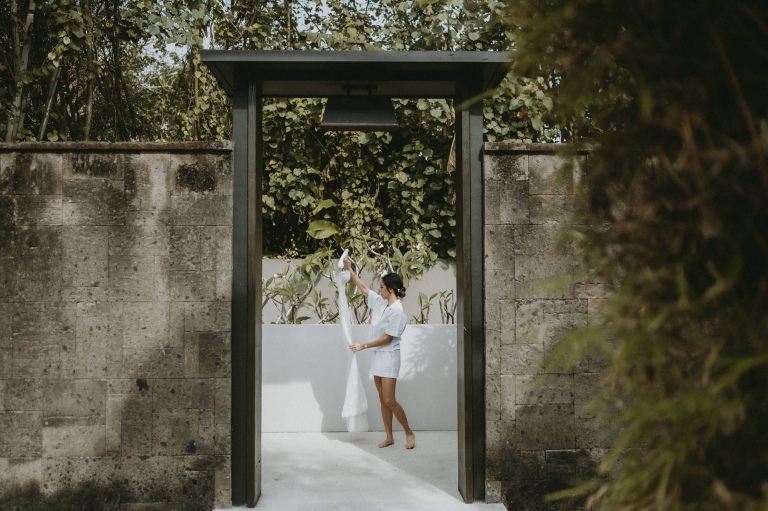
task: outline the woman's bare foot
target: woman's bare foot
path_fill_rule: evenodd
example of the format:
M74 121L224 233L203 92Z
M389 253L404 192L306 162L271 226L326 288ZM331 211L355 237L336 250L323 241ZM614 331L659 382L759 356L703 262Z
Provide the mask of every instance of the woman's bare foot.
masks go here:
M393 438L388 438L379 444L378 445L379 448L384 448L388 446L393 445L395 442Z
M406 441L407 439L406 445L406 449L413 449L415 446L415 435L412 431L411 433L406 435Z

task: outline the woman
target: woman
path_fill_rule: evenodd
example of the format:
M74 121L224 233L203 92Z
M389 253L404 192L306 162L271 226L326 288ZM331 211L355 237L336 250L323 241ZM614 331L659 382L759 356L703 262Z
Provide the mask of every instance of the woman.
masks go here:
M355 352L370 348L374 351L371 364L371 370L379 396L383 421L387 438L377 446L382 448L395 444L392 429L393 414L402 426L406 435L406 449L413 449L415 445L415 435L409 426L404 410L395 398L396 381L400 366L400 341L407 322L400 299L406 295L401 277L394 273L385 274L380 283L380 294L370 290L352 269L351 262L348 258L343 261L346 268L357 287L367 297L368 307L372 309L370 341L365 344L353 344L349 347Z

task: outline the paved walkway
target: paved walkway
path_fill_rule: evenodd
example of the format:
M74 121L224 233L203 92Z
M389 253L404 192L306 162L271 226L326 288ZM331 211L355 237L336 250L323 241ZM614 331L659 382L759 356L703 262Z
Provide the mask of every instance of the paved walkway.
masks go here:
M396 445L380 450L376 446L383 438L383 432L373 433L264 433L262 439L263 486L261 499L255 509L266 511L333 511L342 510L365 511L504 511L504 505L464 504L457 490L457 432L417 432L417 448L409 452L404 448L405 440L402 432L396 432Z

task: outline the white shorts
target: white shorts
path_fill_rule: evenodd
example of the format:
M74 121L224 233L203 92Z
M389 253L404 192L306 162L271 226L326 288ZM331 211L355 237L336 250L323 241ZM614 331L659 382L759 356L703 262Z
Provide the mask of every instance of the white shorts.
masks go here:
M395 350L393 351L374 351L372 357L370 375L375 376L391 378L397 378L399 374L401 357L400 356L400 350Z

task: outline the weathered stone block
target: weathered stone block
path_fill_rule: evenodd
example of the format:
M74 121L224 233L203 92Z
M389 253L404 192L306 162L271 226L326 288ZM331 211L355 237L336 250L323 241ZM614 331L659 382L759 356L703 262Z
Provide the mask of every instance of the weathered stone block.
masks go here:
M178 377L182 377L184 372L184 360L182 350L177 348L166 348L162 349L148 348L141 349L123 348L123 376L127 378L154 378L165 377L169 378Z
M105 282L104 287L77 287L63 286L61 289L61 300L69 304L89 303L100 302L107 302L108 298L108 289Z
M544 305L542 300L515 300L515 307L514 339L516 343L525 344L543 344L544 328Z
M214 272L180 272L170 271L170 297L172 301L187 302L212 301L216 298L216 284Z
M500 355L501 347L500 332L495 330L490 330L486 329L485 334L485 358L486 374L498 375L500 372Z
M231 338L229 332L204 332L196 334L198 338L199 353L198 357L199 363L199 373L201 377L218 377L220 378L229 376L231 371L230 348L230 342Z
M13 353L13 349L0 349L0 374L7 375L14 375Z
M217 180L218 176L217 161L213 158L200 155L173 155L174 162L173 177L173 183L171 191L171 195L180 195L199 194L206 195L214 193L217 187Z
M569 374L545 374L537 376L522 375L514 377L517 384L516 403L520 405L527 404L570 404L574 402L573 383L573 375Z
M227 509L231 507L231 461L229 456L217 456L218 461L218 465L214 472L215 476L215 498L214 507L218 509Z
M486 415L486 419L490 421L500 420L501 416L501 396L499 376L486 374L485 381L485 393Z
M232 197L221 195L194 195L172 196L170 202L170 212L169 221L170 225L188 225L197 226L212 225L227 226L232 225Z
M576 474L577 450L572 449L566 450L549 450L545 452L546 458L546 474L551 477L556 477L564 479L570 479L575 478Z
M124 256L111 256L109 260L109 273L108 292L110 301L127 301L150 302L156 298L155 281L155 261L153 257Z
M217 424L230 425L231 405L231 378L218 378L213 381L215 381L215 420Z
M13 344L13 319L15 310L14 303L0 302L0 349L5 349L12 348ZM0 258L0 266L3 262Z
M127 206L124 191L124 181L117 181L97 179L72 179L63 181L63 220L65 225L125 225Z
M122 477L126 483L123 495L123 501L130 503L163 502L180 502L182 498L182 480L184 472L184 461L181 457L165 456L157 456L145 457L134 456L122 459Z
M11 488L15 487L24 486L30 483L42 481L42 464L40 458L0 458L0 488L0 492L4 492Z
M48 457L43 459L42 466L46 493L50 494L66 489L75 487L82 483L87 482L104 487L108 487L113 482L121 479L120 466L121 460L117 458L72 457L66 458Z
M542 255L546 254L550 255L570 253L573 250L569 244L562 245L559 238L561 233L559 226L547 225L517 225L513 227L514 245L514 255Z
M16 411L12 412L0 412L0 429L3 433L0 437L0 457L38 457L42 455L42 413L38 411Z
M215 382L209 379L175 379L165 378L151 381L154 391L153 397L155 410L166 409L194 409L198 410L207 409L213 410L214 406Z
M539 374L542 370L543 345L539 344L514 344L510 345L506 345L501 354L501 375L507 375L530 374Z
M202 270L201 265L201 259L202 255L201 246L201 228L194 226L174 226L170 228L170 269L173 271L197 271Z
M42 256L35 256L31 257L21 257L16 261L17 275L16 299L25 302L57 302L61 300L62 266L60 256L47 257Z
M516 429L518 444L518 448L526 450L569 449L577 448L576 442L577 430L573 404L548 404L546 405L518 405L516 412Z
M61 369L61 354L66 337L61 334L16 334L14 338L13 359L13 374L15 378L42 379L59 379Z
M38 380L6 379L8 380L0 380L0 410L5 411L42 411L42 382ZM9 376L6 372L3 376Z
M97 417L100 424L104 424L106 409L106 381L93 379L69 380L47 381L43 383L43 410L45 418L60 417Z
M144 457L152 455L152 420L138 420L134 419L128 420L127 417L120 423L121 433L121 451L124 456L140 456Z
M494 421L486 421L486 448L488 451L497 450L511 450L515 448L515 421L511 422L500 420Z
M573 294L573 285L572 264L569 258L562 256L550 256L544 255L524 256L515 256L515 279L519 298L571 298Z
M231 450L231 428L229 422L225 423L219 423L217 422L215 426L215 453L218 455L230 454Z
M123 395L108 395L106 402L106 437L105 441L106 447L106 455L119 455L121 452L121 435L122 409Z
M501 406L501 418L504 424L509 424L515 421L516 391L516 377L512 375L500 375L500 382Z
M200 270L205 271L212 271L216 270L217 264L217 243L216 230L221 227L199 227L201 254L200 266Z
M16 225L17 217L17 198L14 196L0 195L0 226L11 227Z
M165 410L153 414L152 430L153 444L153 455L156 456L193 454L197 453L199 411L195 410L181 409Z
M45 457L99 457L106 455L106 427L102 425L94 425L92 419L74 418L45 418L42 434L43 453Z
M19 263L18 259L1 257L0 260L0 301L5 303L17 301L18 297L18 282L19 270L18 272ZM2 231L0 231L0 244L3 244L2 235Z
M170 229L163 225L142 225L112 226L108 228L108 251L110 256L137 256L141 257L158 256L168 256L170 252Z
M231 304L228 302L190 302L184 304L184 325L185 331L195 332L206 331L229 331L231 327Z
M79 316L77 324L76 347L72 359L67 361L64 367L65 374L71 374L77 378L104 378L115 375L121 363L122 335L119 326L115 325L117 319L103 316Z
M510 181L521 180L529 180L528 161L528 154L494 154L484 156L484 180L491 180Z
M210 228L212 238L212 242L214 246L214 253L213 257L216 264L216 268L220 270L232 270L232 226L216 226Z
M197 453L200 454L214 454L215 450L215 429L214 410L200 410L198 420L198 430Z
M484 189L484 210L485 214L484 221L485 225L504 224L527 224L529 220L529 206L527 181L502 182L498 181L486 181Z
M63 221L63 203L60 195L20 195L15 197L16 207L16 213L15 224L21 226L46 225L61 225ZM0 221L3 217L2 210L2 205L0 205Z
M485 261L484 266L485 270L504 269L514 267L514 243L513 226L509 225L491 225L485 227Z
M62 251L61 228L56 226L22 226L15 231L16 241L16 255L23 257L37 257L54 258L61 255Z
M186 471L183 476L183 488L182 492L184 497L184 511L207 511L213 508L215 495L214 480L214 473L210 471Z
M171 292L170 259L169 257L155 257L154 267L155 279L155 283L154 287L155 293L155 301L160 302L171 302Z
M182 502L151 502L149 503L125 503L121 505L121 511L184 511L184 506Z
M545 453L540 450L529 451L525 450L502 450L498 451L489 451L487 456L486 477L491 480L529 480L542 478L545 473Z
M489 504L502 503L501 481L486 481L485 486L485 502Z
M528 159L529 182L531 195L564 195L572 191L574 175L580 175L583 164L583 157L564 157L548 154L530 155Z
M123 338L122 347L139 349L146 348L157 348L170 347L169 336L169 304L160 302L124 302L122 316L123 324L122 328Z
M185 303L169 302L169 344L173 347L184 347L185 316Z
M216 281L215 284L215 300L220 301L231 301L232 297L232 270L227 270L217 269L215 276Z
M582 449L603 448L607 449L611 448L616 436L607 434L604 428L605 424L598 418L576 418L576 447Z
M511 268L499 269L485 270L484 274L485 292L485 297L486 301L506 300L514 300L516 291L515 274L515 270Z
M64 155L63 167L64 171L64 179L81 179L89 181L93 181L97 178L101 179L116 180L123 180L125 175L125 169L130 167L132 163L130 154L121 153L68 153Z
M108 236L107 227L95 226L68 226L62 228L62 243L63 247L62 262L63 268L62 273L65 286L82 287L106 287L108 278L108 268L107 245Z
M0 163L0 194L19 195L56 195L61 193L62 171L62 155L54 153L30 152L20 152L18 153L4 154Z
M530 224L543 225L560 225L568 223L573 223L573 217L575 210L575 205L573 196L567 195L532 195L528 197L529 217Z

